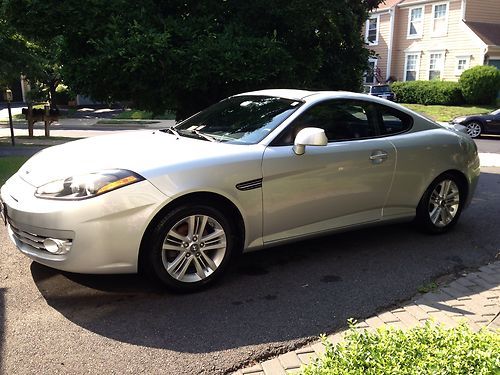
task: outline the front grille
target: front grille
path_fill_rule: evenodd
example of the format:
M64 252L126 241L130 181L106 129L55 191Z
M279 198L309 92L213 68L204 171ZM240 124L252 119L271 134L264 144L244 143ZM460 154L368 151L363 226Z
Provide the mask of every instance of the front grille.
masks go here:
M8 220L10 228L12 232L13 236L16 241L20 242L29 247L30 250L36 250L45 252L49 254L45 247L43 243L48 237L42 236L37 234L24 231L20 230L13 224L11 220ZM72 243L72 240L67 239L65 240L61 240L67 242L70 247Z
M40 236L35 234L22 231L17 228L9 221L10 227L16 240L25 244L37 250L41 250L45 251L44 247L43 242L47 237Z

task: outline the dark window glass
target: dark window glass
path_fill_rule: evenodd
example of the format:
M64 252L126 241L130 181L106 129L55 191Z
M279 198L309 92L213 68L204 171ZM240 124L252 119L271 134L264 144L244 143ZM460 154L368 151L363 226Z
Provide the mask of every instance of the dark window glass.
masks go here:
M217 141L230 143L247 144L258 143L296 110L303 103L299 101L267 96L235 96L213 105L179 124L175 128L181 136L200 137L207 136Z
M278 136L273 143L273 145L291 145L299 131L307 127L316 127L324 129L329 142L360 139L373 137L378 135L378 130L376 126L375 105L367 102L348 100L334 100L320 103L309 109L292 122L293 123Z
M381 135L391 135L401 133L406 131L410 129L413 123L412 117L406 114L395 109L383 106L379 106L379 111L380 119L381 123L380 128Z
M372 86L371 91L373 93L381 93L390 92L391 90L389 86L385 85L380 85L378 86Z

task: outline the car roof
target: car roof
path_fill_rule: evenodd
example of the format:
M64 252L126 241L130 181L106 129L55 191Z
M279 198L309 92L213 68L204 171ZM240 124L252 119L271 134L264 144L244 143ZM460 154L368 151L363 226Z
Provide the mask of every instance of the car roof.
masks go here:
M261 90L249 92L242 93L234 96L256 95L269 96L273 96L287 99L298 100L302 100L306 97L316 93L316 92L312 91L295 89L264 89L266 90Z
M408 113L413 113L412 111L396 103L370 95L345 91L313 91L290 89L268 89L264 90L261 90L243 93L234 96L244 96L248 95L263 96L271 96L294 100L299 100L308 103L318 102L327 99L357 99L379 103L399 110Z
M234 96L271 96L278 97L286 99L306 101L315 101L316 99L337 98L357 98L359 99L366 98L366 95L352 92L344 91L313 91L293 89L267 89L255 91L242 93Z

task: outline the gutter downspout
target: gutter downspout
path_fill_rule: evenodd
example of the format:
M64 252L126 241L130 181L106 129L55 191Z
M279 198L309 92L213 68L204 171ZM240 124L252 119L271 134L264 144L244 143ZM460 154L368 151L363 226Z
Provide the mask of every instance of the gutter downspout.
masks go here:
M394 29L395 17L395 6L394 6L389 9L390 16L390 32L388 48L387 66L386 69L386 80L390 78L391 72L392 59L393 49Z

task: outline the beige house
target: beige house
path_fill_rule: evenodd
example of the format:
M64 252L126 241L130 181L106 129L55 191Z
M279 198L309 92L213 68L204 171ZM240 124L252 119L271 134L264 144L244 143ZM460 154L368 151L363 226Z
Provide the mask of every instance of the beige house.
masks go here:
M456 82L464 70L477 65L493 65L500 68L500 0L387 0L371 13L364 30L366 43L376 56L368 61L371 69L365 76L365 84L382 83L389 79L401 81L438 79Z

